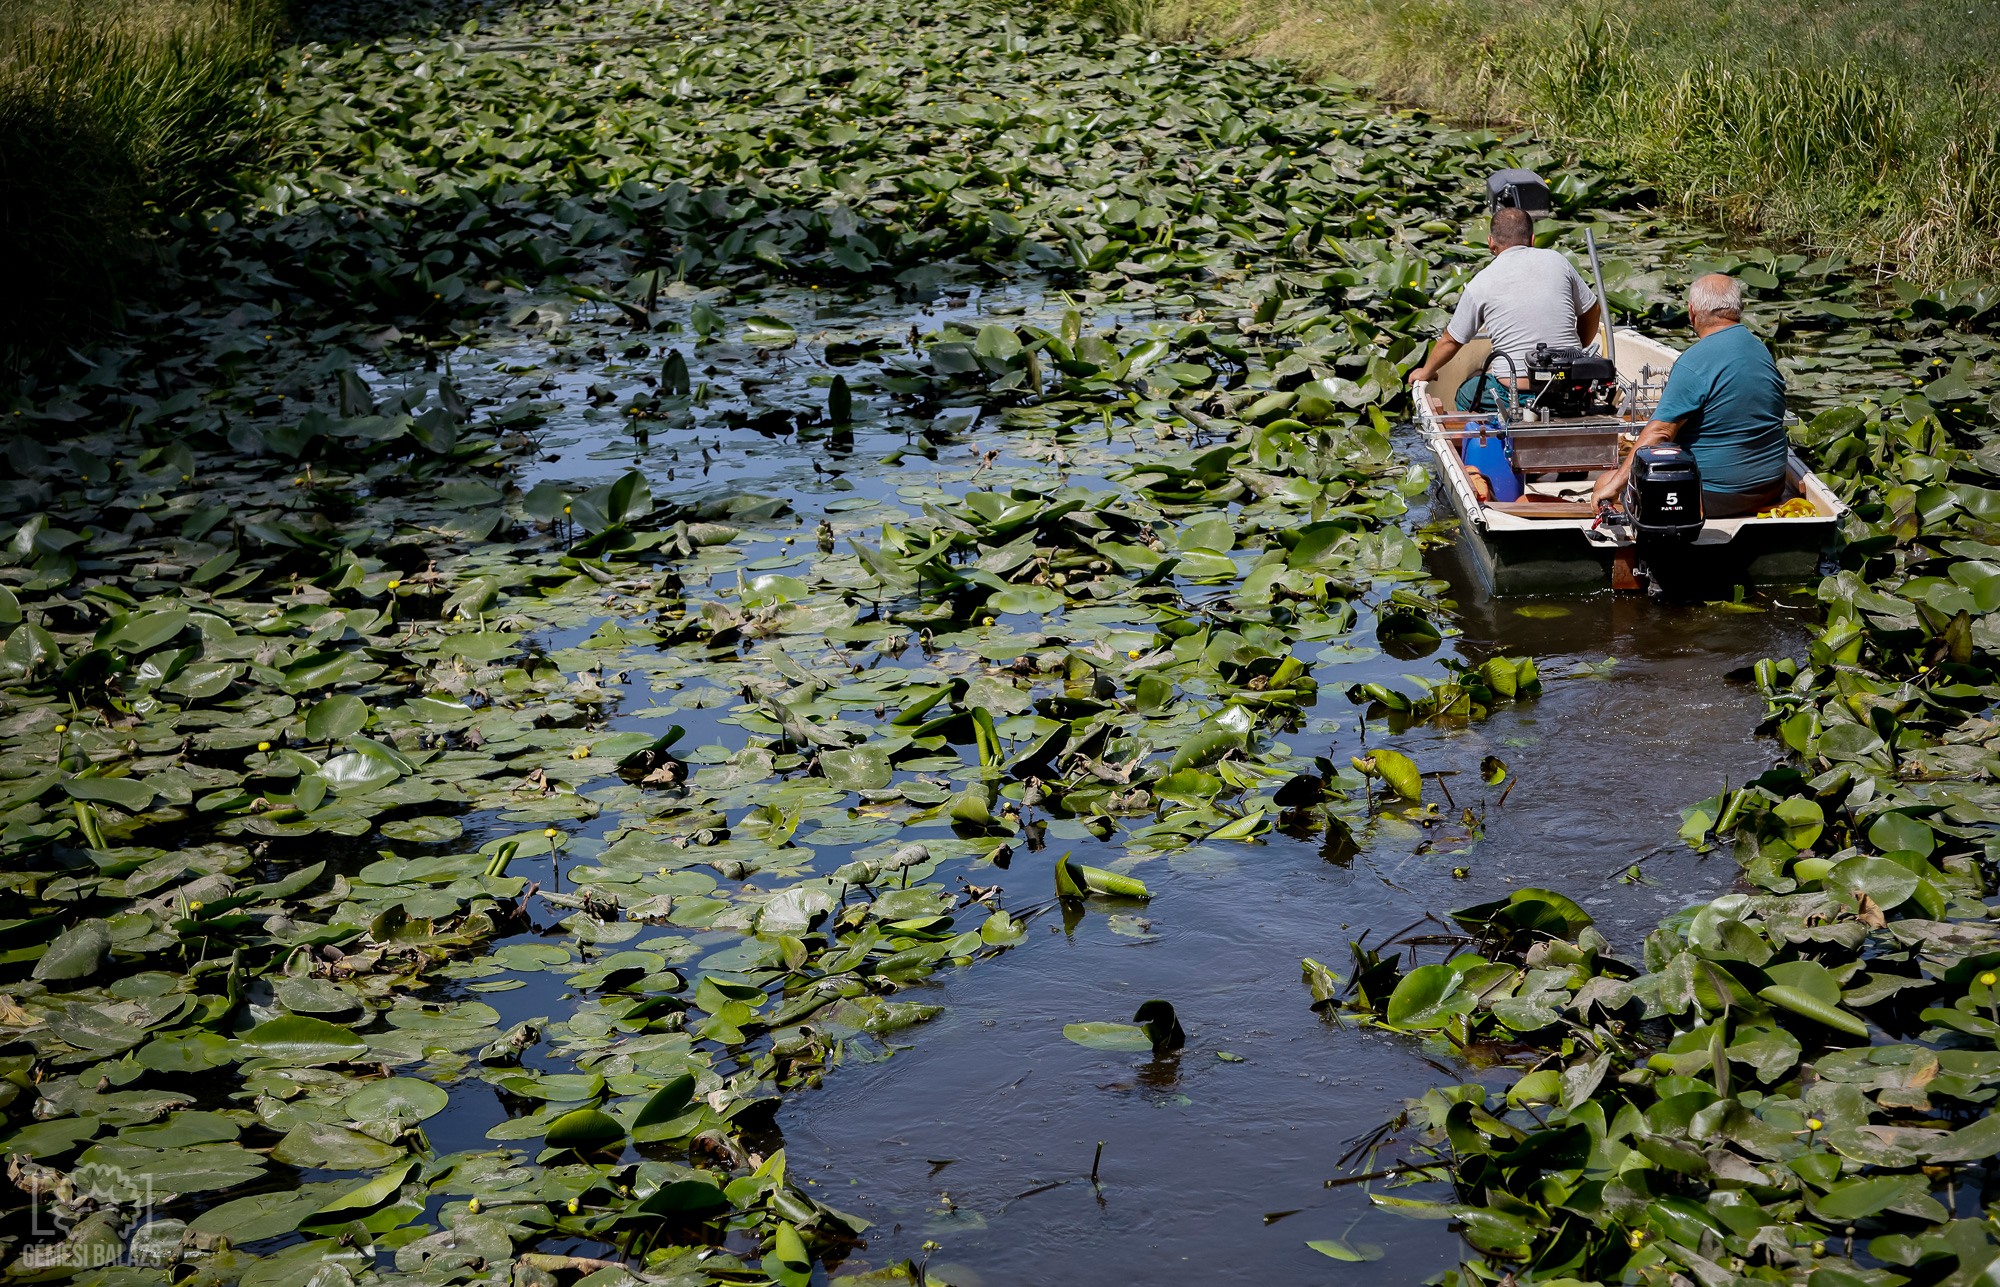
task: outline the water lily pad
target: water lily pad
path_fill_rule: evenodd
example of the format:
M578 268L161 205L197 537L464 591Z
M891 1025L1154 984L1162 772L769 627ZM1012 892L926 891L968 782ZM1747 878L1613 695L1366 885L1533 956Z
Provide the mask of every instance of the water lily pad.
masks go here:
M419 817L393 820L380 826L381 834L390 839L419 843L442 843L458 839L463 833L463 825L459 818L439 815L428 815Z
M187 1194L224 1190L249 1181L264 1173L264 1158L236 1143L213 1143L161 1149L114 1143L96 1143L77 1158L79 1166L112 1168L140 1193L149 1192L156 1200L160 1194Z
M38 1159L56 1156L69 1152L96 1135L105 1128L105 1123L96 1118L76 1117L62 1117L45 1121L28 1123L0 1140L9 1155L15 1154Z
M1908 868L1887 859L1857 854L1836 864L1822 879L1826 889L1841 893L1851 900L1867 897L1878 907L1886 911L1900 906L1916 892L1920 878Z
M320 775L334 792L345 795L364 794L391 783L402 776L403 770L388 757L354 751L337 755L321 766Z
M345 693L326 698L308 712L302 726L302 733L309 740L321 742L337 742L361 731L367 724L369 713L367 706L360 698Z
M1461 974L1443 963L1419 966L1403 977L1390 996L1384 1012L1384 1019L1390 1026L1408 1029L1427 1029L1443 1027L1456 1017L1469 1012L1475 1003L1475 997L1463 987Z
M648 1099L633 1119L633 1129L637 1129L670 1121L685 1113L693 1101L697 1080L692 1074L683 1074L670 1081Z
M118 1141L152 1148L163 1149L236 1140L242 1129L234 1119L215 1112L182 1111L171 1114L162 1122L126 1127L118 1133Z
M551 1122L545 1134L545 1143L551 1148L590 1152L608 1148L621 1142L625 1137L625 1128L614 1118L596 1109L580 1108L567 1113Z
M390 1166L377 1176L342 1192L337 1196L318 1205L311 1213L316 1216L345 1211L363 1211L381 1204L399 1192L408 1176L419 1164L418 1159L410 1159ZM278 1213L270 1213L265 1219L279 1219Z
M1009 615L1022 614L1039 617L1045 617L1061 608L1066 600L1060 592L1040 587L1018 585L996 593L987 599L987 608L996 614Z
M346 1028L309 1016L289 1015L265 1021L240 1038L246 1048L257 1057L298 1065L340 1063L366 1053L367 1042Z
M1063 897L1082 898L1092 895L1144 899L1150 897L1150 892L1144 883L1136 878L1070 861L1066 855L1055 867L1057 893Z
M450 1098L446 1090L431 1083L410 1078L396 1077L370 1083L346 1098L341 1109L351 1120L362 1122L382 1120L423 1121L444 1110Z
M226 1238L237 1244L251 1243L292 1233L309 1217L317 1212L323 1199L316 1193L294 1191L253 1194L205 1208L190 1220L189 1228L197 1234Z
M92 918L64 931L54 939L36 962L32 974L37 979L58 981L88 977L98 969L111 945L110 927L104 920Z
M1153 1042L1144 1029L1136 1025L1093 1021L1066 1024L1062 1032L1068 1040L1091 1049L1128 1052L1133 1051L1152 1051Z
M894 777L886 748L869 745L860 747L831 749L821 753L819 758L822 771L830 784L843 790L856 791L878 790L888 786Z
M338 1170L373 1170L387 1166L406 1156L402 1149L356 1131L327 1123L302 1123L289 1131L271 1150L270 1157L297 1167Z
M1936 835L1930 827L1920 819L1901 813L1884 813L1872 823L1868 831L1868 841L1882 852L1903 851L1928 856L1936 847Z
M1401 752L1381 747L1363 756L1354 757L1355 766L1368 776L1380 778L1399 797L1411 801L1420 800L1422 793L1422 776L1415 762Z
M63 789L71 798L86 801L114 804L123 809L136 813L145 810L155 798L156 791L144 782L127 777L74 776L64 780Z
M746 340L754 343L771 344L791 344L796 338L796 332L791 325L778 318L762 315L754 315L744 320L744 333Z

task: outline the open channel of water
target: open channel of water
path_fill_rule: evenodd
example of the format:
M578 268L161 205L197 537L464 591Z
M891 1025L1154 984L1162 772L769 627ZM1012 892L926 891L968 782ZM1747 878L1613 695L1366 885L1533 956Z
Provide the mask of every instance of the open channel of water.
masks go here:
M1457 792L1486 806L1483 838L1471 842L1384 828L1352 855L1274 834L1260 847L1151 864L1143 925L1046 926L991 968L944 976L932 987L949 1008L892 1061L841 1071L821 1092L798 1099L779 1118L791 1157L832 1185L850 1186L859 1211L883 1226L869 1249L902 1255L933 1239L954 1283L1416 1281L1457 1260L1457 1238L1373 1208L1363 1186L1325 1183L1353 1172L1337 1162L1427 1085L1478 1078L1478 1068L1434 1046L1315 1014L1298 976L1303 955L1345 968L1348 941L1369 934L1376 943L1424 918L1532 884L1565 890L1585 905L1616 945L1631 947L1662 914L1729 887L1735 873L1727 855L1698 856L1676 838L1681 807L1768 767L1773 747L1754 733L1762 702L1725 673L1798 644L1798 616L1670 607L1610 594L1562 602L1563 617L1529 618L1479 596L1457 556L1438 564L1460 595L1464 657L1529 653L1556 675L1544 696L1459 733L1417 731L1388 741L1471 784L1484 754L1502 755L1520 779L1503 807L1476 785ZM1153 995L1173 999L1191 1038L1180 1054L1159 1061L1092 1052L1063 1040L1062 1022L1082 1015L1122 1016ZM1329 1237L1382 1248L1380 1261L1338 1266L1304 1244ZM1415 668L1378 658L1332 672L1323 691L1335 699L1349 672L1358 680ZM1360 749L1351 715L1343 709L1338 754ZM1632 858L1649 854L1636 884L1623 879ZM1098 1140L1105 1143L1096 1187L1088 1180Z
M1535 657L1545 677L1545 693L1462 728L1363 726L1344 692L1353 683L1438 673L1437 656L1404 659L1339 644L1314 663L1322 694L1292 746L1342 762L1369 745L1393 745L1444 778L1460 815L1430 829L1385 817L1348 846L1270 833L1257 844L1198 846L1142 864L1152 900L1067 921L1054 908L1032 920L1027 942L993 963L941 974L905 996L944 1004L942 1017L893 1038L891 1058L843 1066L780 1111L774 1140L826 1200L875 1224L842 1273L930 1254L938 1279L963 1287L1031 1282L1414 1281L1456 1261L1459 1242L1435 1225L1404 1220L1369 1203L1391 1181L1328 1186L1355 1168L1339 1161L1428 1085L1479 1076L1479 1060L1313 1011L1298 972L1306 955L1345 970L1349 940L1448 930L1425 919L1532 884L1577 897L1616 945L1631 949L1663 914L1729 887L1735 871L1727 854L1698 855L1676 837L1683 807L1770 766L1776 745L1755 733L1763 703L1730 672L1801 646L1811 598L1776 592L1753 605L1676 605L1615 594L1525 601L1489 599L1456 544L1432 551L1429 571L1448 585L1458 627L1440 655ZM456 355L454 374L473 394L505 391L504 367L534 366L556 413L531 476L583 480L640 466L663 499L747 493L789 497L788 531L809 532L823 518L897 518L910 487L966 490L966 445L893 467L878 462L924 426L883 406L838 457L744 431L635 439L611 409L585 410L587 386L629 378L653 353L626 366L587 357L591 327L613 325L586 309L573 314L567 364L533 339ZM805 340L796 351L758 355L761 402L808 401L824 348L995 313L1033 320L1055 310L1030 286L912 304L889 295L760 297L757 308L793 318ZM1066 1022L1122 1019L1153 996L1173 1001L1190 1036L1186 1049L1162 1059L1089 1050L1064 1039ZM492 1092L466 1086L429 1130L438 1148L475 1148L513 1110ZM984 862L948 863L944 873L999 887L1010 908L1046 903L1048 855L1027 851L1006 871ZM572 1002L547 975L526 975L526 988L484 996L506 1023L564 1012ZM714 382L710 406L730 407L743 354L711 349L695 370ZM1121 843L1076 832L1047 844L1107 866L1123 855ZM729 739L722 708L677 711L693 745ZM768 570L794 550L776 529L743 542L742 561ZM1047 462L1003 453L977 486L1042 475ZM1338 1266L1305 1244L1334 1237L1382 1253L1375 1261ZM611 729L654 727L633 717L659 700L634 678ZM1480 786L1479 763L1491 754L1508 762L1511 790ZM587 862L603 823L584 825L562 863ZM540 640L552 652L590 633L584 627ZM821 845L818 867L837 867L846 851ZM528 1066L564 1072L562 1059L536 1054ZM1391 1141L1377 1155L1385 1166L1407 1155ZM1406 520L1415 529L1433 516L1421 503ZM1006 440L978 434L976 451Z

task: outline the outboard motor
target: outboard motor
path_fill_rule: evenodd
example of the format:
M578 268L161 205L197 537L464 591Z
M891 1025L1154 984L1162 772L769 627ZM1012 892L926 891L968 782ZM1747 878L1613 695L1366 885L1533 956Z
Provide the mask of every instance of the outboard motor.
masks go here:
M1641 545L1691 544L1699 535L1704 525L1699 470L1691 452L1676 444L1663 444L1636 449L1623 503Z
M1489 207L1489 215L1504 207L1521 208L1536 220L1553 215L1552 195L1547 185L1537 173L1524 169L1506 169L1490 175L1487 183Z

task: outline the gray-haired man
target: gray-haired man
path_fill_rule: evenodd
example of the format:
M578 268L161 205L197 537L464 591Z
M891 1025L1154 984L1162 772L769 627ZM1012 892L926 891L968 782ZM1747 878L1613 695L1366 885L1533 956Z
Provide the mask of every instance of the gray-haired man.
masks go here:
M1675 441L1692 452L1701 477L1704 517L1724 518L1745 516L1779 503L1786 485L1787 442L1784 424L1784 379L1767 347L1742 324L1742 285L1732 276L1716 273L1697 278L1688 289L1688 309L1698 340L1675 361L1654 418L1639 435L1634 449ZM1621 495L1630 471L1630 458L1621 466L1598 477L1592 489L1596 500L1614 499Z

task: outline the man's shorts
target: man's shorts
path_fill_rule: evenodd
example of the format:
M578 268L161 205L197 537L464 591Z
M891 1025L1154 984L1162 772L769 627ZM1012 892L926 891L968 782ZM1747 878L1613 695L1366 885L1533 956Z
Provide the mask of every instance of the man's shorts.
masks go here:
M1751 516L1762 510L1771 508L1783 502L1788 480L1781 476L1777 481L1752 493L1723 493L1703 489L1703 518L1716 519Z
M1502 410L1512 405L1511 400L1515 395L1499 377L1488 373L1482 376L1464 381L1459 387L1455 400L1458 411L1471 411L1475 392L1479 395L1479 409L1486 412Z

